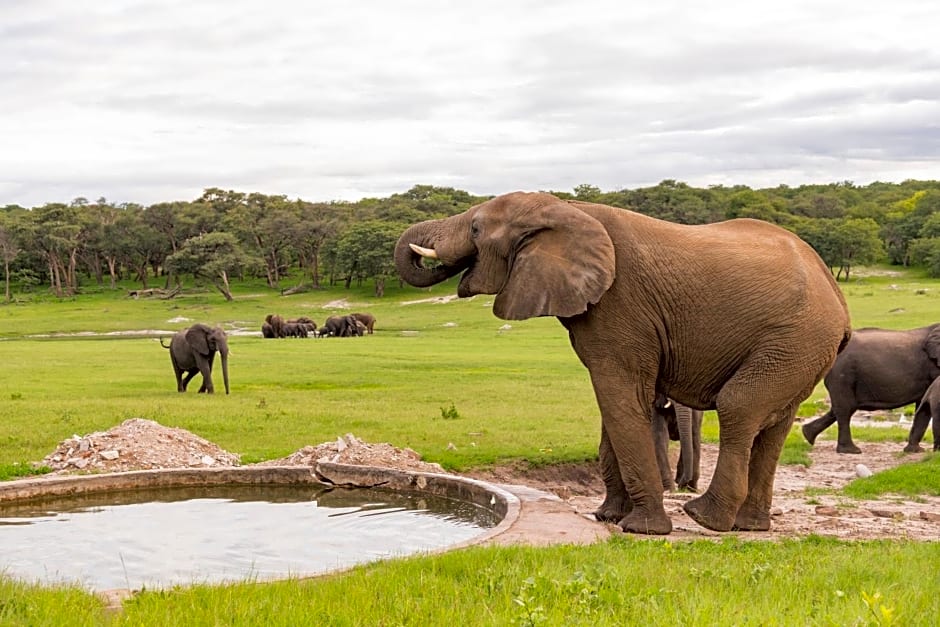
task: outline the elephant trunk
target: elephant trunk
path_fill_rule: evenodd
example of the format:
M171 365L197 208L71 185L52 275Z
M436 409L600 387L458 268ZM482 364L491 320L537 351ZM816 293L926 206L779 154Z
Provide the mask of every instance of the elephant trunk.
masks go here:
M415 224L404 231L397 242L394 255L396 269L403 280L416 287L428 287L449 279L469 267L469 261L464 261L460 255L447 254L453 250L453 238L444 238L445 228L458 225L450 221L462 219L463 215L441 220L430 220ZM424 265L423 259L430 257L438 259L439 265L429 268ZM469 259L469 251L463 254Z
M223 379L226 394L229 394L229 384L228 361L228 352L228 350L220 351L220 357L222 369Z
M693 418L693 410L687 406L673 402L679 434L680 448L680 455L677 470L676 484L680 487L694 487L694 447Z

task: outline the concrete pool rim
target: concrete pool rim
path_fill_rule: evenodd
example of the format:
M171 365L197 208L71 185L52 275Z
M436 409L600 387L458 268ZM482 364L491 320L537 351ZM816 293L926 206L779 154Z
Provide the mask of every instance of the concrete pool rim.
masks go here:
M216 468L181 468L141 470L110 473L29 478L0 482L0 505L17 502L26 502L51 497L66 497L141 489L228 485L330 485L353 488L378 488L399 492L434 495L472 503L495 513L500 522L467 540L423 553L427 555L441 553L486 542L508 530L520 516L521 502L517 496L500 487L483 481L454 475L325 462L320 462L315 466L266 466L262 465ZM135 591L123 588L95 592L106 599L109 608L115 609ZM349 569L342 568L312 575L317 577Z

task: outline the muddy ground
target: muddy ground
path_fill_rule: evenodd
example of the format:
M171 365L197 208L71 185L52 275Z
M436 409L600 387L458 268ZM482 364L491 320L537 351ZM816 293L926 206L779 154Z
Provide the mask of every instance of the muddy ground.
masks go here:
M775 484L773 530L762 533L736 533L740 536L769 539L814 534L850 539L887 538L940 540L940 497L911 499L889 496L873 501L856 501L825 492L839 488L856 478L859 464L874 472L923 458L923 454L903 455L901 443L860 443L862 455L839 455L832 440L820 440L811 452L812 466L778 466ZM592 542L620 529L595 522L591 514L603 498L603 488L596 463L558 465L533 469L518 464L470 473L470 477L500 484L521 498L523 515L517 525L495 541L540 544L556 542ZM52 475L162 468L239 466L238 457L183 429L168 428L146 419L130 419L107 431L68 438L40 462L54 469ZM307 446L282 459L263 462L270 465L314 465L320 460L425 472L444 472L439 465L424 462L416 452L386 443L366 443L349 434L334 441ZM682 503L696 495L671 491L665 495L665 506L674 523L673 538L717 537L722 535L697 526L682 510ZM717 457L717 445L703 445L700 489L706 488Z

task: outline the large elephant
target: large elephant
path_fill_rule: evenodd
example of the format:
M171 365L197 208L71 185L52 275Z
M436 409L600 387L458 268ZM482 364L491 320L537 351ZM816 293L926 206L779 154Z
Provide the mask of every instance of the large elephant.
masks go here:
M909 433L908 442L904 449L905 452L914 453L923 451L920 442L925 434L928 424L932 422L933 444L933 451L940 451L940 376L930 384L915 411L913 423Z
M678 225L614 207L560 199L550 194L520 192L499 196L452 217L413 224L398 239L394 257L400 277L414 286L427 287L464 272L457 289L458 297L495 293L493 313L506 320L555 315L566 329L575 352L588 369L602 416L602 439L607 438L623 482L621 527L628 532L668 534L673 526L663 507L663 490L653 445L650 412L658 393L695 409L718 409L721 448L713 478L706 492L683 505L687 513L702 526L719 531L769 529L774 473L781 450L800 402L809 396L852 333L846 303L828 268L808 245L788 231L765 222L743 219L698 226Z
M824 381L830 396L831 408L826 414L803 425L802 431L808 443L813 444L820 433L838 421L837 453L860 453L861 449L852 441L850 421L856 410L876 410L893 409L920 401L933 380L940 375L940 323L908 330L894 330L875 328L856 329L844 352L839 355Z
M164 344L163 338L159 338L161 345L169 350L171 359L177 382L178 392L185 392L188 384L196 373L201 373L203 381L199 393L214 393L214 387L211 376L216 351L220 354L225 392L229 395L229 382L228 363L229 349L225 332L219 327L214 327L199 323L174 334L169 345Z

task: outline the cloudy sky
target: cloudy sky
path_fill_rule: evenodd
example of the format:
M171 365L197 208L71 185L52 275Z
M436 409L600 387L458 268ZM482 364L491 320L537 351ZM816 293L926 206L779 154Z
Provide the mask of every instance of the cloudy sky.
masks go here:
M696 186L742 184L758 187L851 180L857 183L940 178L940 3L921 0L748 2L485 0L374 0L343 2L228 0L1 0L0 5L0 204L37 205L80 197L146 204L196 198L206 186L319 200L353 200L402 192L416 184L451 186L478 194L540 189L569 190L584 182L608 190L642 187L673 178Z

